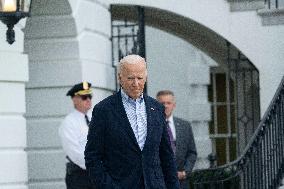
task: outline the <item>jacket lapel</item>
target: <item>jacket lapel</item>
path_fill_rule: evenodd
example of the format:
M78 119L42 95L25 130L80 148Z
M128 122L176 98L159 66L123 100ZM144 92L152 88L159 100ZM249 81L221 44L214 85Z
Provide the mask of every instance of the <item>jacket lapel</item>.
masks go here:
M129 137L130 142L134 144L136 148L140 151L140 149L136 139L130 123L128 119L127 115L122 102L121 96L121 92L120 91L115 94L116 96L116 100L114 104L114 110L115 114L117 117L116 119L120 120L122 124L121 125L121 129L125 131Z
M179 142L178 138L179 139L183 131L182 130L181 125L180 127L180 123L175 117L173 118L176 131L176 143L178 146L178 140Z
M152 107L152 103L151 105L148 99L147 95L144 95L145 104L146 108L147 120L147 134L146 139L143 150L151 143L151 140L154 136L155 138L154 128L153 130L154 126L153 124L154 122L154 115L155 111L156 111L154 107Z

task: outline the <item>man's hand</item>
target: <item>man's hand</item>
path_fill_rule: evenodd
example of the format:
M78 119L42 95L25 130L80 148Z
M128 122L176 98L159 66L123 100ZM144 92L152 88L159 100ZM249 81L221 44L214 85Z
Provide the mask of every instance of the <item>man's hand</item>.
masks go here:
M186 172L184 171L178 171L178 179L181 180L185 180L186 178Z

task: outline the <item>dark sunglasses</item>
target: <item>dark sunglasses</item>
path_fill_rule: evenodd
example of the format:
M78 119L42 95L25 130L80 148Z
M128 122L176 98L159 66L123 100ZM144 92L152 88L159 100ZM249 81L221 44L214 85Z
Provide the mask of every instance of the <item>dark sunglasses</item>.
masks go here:
M89 97L90 101L92 99L92 95L80 95L80 98L84 101L88 99Z

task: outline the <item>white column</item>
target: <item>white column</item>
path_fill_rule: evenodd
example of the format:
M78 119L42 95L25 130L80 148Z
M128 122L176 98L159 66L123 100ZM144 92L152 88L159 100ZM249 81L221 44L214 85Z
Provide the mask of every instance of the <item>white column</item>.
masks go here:
M32 17L27 22L27 26L25 32L25 50L29 55L29 62L30 80L26 87L27 99L27 143L29 179L29 189L64 189L65 165L66 160L61 145L58 135L58 128L64 116L70 112L73 106L70 97L66 97L66 92L75 84L85 80L91 82L94 92L93 104L111 94L115 87L114 76L114 72L111 63L111 47L110 34L111 28L110 21L110 13L107 6L97 1L81 0L82 1L64 0L51 0L47 1L34 1L32 13Z
M198 158L195 167L197 169L201 169L209 167L208 155L212 152L212 145L211 140L209 137L209 122L211 118L211 114L210 105L208 101L208 86L210 83L210 66L217 65L213 60L203 55L202 56L200 52L196 52L195 60L190 63L188 67L189 97L188 98L190 103L189 106L189 117L195 137L196 146L198 154Z
M28 80L28 59L27 55L23 54L23 34L18 25L15 27L16 41L10 46L6 41L6 26L0 22L0 189L27 189L26 182L27 184L27 156L25 151L26 143L26 120L23 116L26 110L25 105L25 84Z
M111 14L108 5L102 2L98 1L93 1L81 0L80 3L76 4L78 6L73 8L74 12L75 21L77 26L78 36L78 40L80 52L80 58L82 69L82 78L85 80L91 81L94 87L100 89L104 94L103 96L111 94L112 91L115 90L115 76L114 69L112 66L112 62L111 33ZM95 94L95 98L97 98Z
M65 173L65 160L58 135L58 127L63 118L72 107L70 99L65 96L67 89L75 83L81 80L81 63L79 57L79 53L76 26L68 0L49 0L47 1L33 1L32 10L32 16L28 18L25 30L25 50L29 55L29 69L30 79L26 86L27 106L27 111L26 115L27 121L27 142L28 164L28 185L29 189L65 189L64 179Z

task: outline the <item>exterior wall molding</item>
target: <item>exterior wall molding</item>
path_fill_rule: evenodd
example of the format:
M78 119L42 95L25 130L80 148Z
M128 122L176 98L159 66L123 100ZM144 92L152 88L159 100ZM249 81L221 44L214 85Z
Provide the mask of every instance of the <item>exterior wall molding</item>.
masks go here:
M277 25L284 24L284 8L281 8L277 9L261 9L257 11L257 14L261 16L262 18L262 24L266 26L273 25Z
M27 183L28 179L27 176L28 172L27 165L27 153L25 152L26 144L26 119L23 117L26 111L25 104L25 86L28 79L28 56L23 53L23 33L21 30L25 23L25 19L15 26L16 40L12 45L7 44L5 36L6 28L5 24L0 24L0 79L0 131L1 135L0 140L0 189L27 189Z

